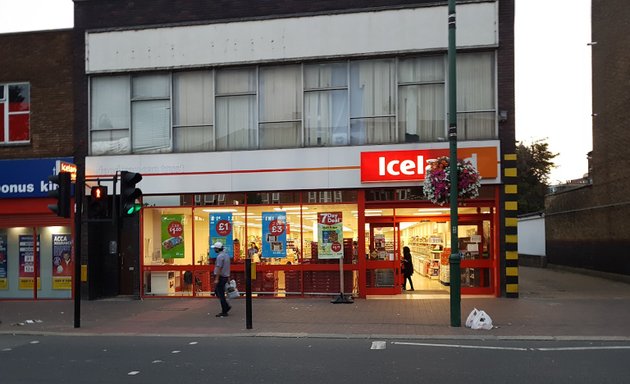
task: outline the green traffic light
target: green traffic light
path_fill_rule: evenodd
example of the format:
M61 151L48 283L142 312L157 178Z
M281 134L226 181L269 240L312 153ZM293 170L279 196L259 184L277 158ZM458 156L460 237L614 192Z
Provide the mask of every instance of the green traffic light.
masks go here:
M130 206L129 207L126 212L127 215L131 215L135 213L140 211L142 206L140 203L136 203Z

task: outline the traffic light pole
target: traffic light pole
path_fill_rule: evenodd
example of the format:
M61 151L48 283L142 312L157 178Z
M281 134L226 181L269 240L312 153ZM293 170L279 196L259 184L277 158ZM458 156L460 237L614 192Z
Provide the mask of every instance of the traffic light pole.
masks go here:
M80 320L81 286L81 270L82 264L81 260L82 218L83 195L85 182L84 169L82 165L78 163L77 168L77 173L75 187L75 198L74 221L75 230L73 243L75 252L74 277L74 328L80 328Z

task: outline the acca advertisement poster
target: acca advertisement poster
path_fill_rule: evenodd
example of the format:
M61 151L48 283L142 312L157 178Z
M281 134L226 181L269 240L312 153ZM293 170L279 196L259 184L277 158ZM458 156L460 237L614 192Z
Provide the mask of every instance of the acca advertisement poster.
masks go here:
M216 258L217 254L211 246L218 241L224 245L224 251L232 258L234 257L233 236L233 228L232 213L226 212L211 213L209 215L209 219L210 223L209 232L210 258Z
M72 276L74 268L74 265L72 257L72 240L70 234L52 234L52 252L53 274L52 289L64 290L68 290L72 289Z
M262 212L262 258L283 258L287 256L286 247L287 226L286 219L286 212L278 211L280 212Z
M166 214L161 216L161 253L163 259L169 259L184 258L185 254L184 241L184 221L183 223L184 215L182 214Z
M8 268L7 243L7 234L0 234L0 289L8 289L8 277L7 272Z
M331 212L327 213L318 213L318 259L339 259L343 257L343 247L342 245L343 233L342 212Z
M36 253L38 258L37 263L38 268L35 272L35 253L33 237L32 235L19 235L18 239L19 269L19 289L34 289L34 284L35 276L37 276L37 289L41 289L41 281L39 278L39 267L40 263L39 252ZM39 249L40 243L38 235L37 242L37 249Z

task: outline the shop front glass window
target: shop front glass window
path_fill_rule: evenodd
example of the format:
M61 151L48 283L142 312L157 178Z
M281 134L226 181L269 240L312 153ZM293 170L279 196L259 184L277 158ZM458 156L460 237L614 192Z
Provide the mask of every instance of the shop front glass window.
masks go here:
M174 295L182 293L183 272L181 267L192 264L194 260L193 227L193 217L191 208L174 208L143 208L143 232L144 236L143 243L143 265L148 266L170 267L158 270L144 271L144 293L152 295Z
M491 285L491 274L489 268L461 268L461 287L478 288L489 288Z
M0 229L0 298L33 299L35 284L37 284L37 298L54 299L66 299L71 298L75 265L71 231L70 227L60 226L50 226L48 227L21 227Z

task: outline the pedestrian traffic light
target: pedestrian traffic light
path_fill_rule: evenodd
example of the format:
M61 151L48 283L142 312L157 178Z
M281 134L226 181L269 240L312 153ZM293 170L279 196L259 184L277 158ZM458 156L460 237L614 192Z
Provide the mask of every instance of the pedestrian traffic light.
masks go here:
M91 188L91 196L88 213L88 216L92 218L103 218L108 217L108 199L107 186L102 186L98 185Z
M136 187L136 184L142 180L142 175L139 173L125 171L121 171L120 174L121 185L120 192L120 216L122 217L131 216L140 210L141 206L142 205L136 201L142 196L142 191Z
M48 204L48 208L58 216L60 217L69 218L70 216L71 183L71 177L70 173L63 172L47 177L53 184L52 189L48 192L48 196L56 199L56 204Z

